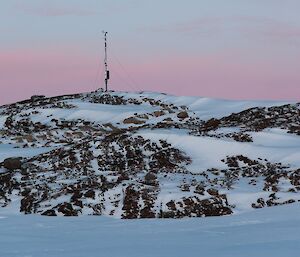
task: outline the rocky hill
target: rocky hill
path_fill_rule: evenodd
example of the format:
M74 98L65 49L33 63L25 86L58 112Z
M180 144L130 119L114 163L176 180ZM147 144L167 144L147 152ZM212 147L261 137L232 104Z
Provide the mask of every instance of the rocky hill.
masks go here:
M163 94L143 92L137 93L95 91L97 92L52 97L34 96L27 100L0 107L0 209L8 212L29 214L34 213L51 216L108 215L123 218L172 218L228 215L253 209L287 204L300 201L300 103L240 101L229 101L192 97L177 97Z

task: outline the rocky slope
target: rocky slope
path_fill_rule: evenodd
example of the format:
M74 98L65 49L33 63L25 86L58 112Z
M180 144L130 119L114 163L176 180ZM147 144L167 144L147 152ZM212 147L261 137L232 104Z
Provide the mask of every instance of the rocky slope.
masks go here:
M172 218L228 215L236 212L291 203L300 201L300 103L290 103L228 101L191 97L176 97L163 94L149 93L98 92L51 97L36 96L24 101L0 107L0 208L13 212L34 213L51 216L62 215L68 216L87 215L110 215L122 218Z

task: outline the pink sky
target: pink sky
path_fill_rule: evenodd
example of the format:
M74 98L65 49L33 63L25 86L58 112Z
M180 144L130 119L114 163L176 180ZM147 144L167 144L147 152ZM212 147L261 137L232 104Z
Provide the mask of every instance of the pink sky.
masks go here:
M72 6L64 0L44 3L34 0L24 2L16 0L4 3L0 11L0 30L2 41L0 47L0 105L27 98L35 94L55 95L91 91L103 85L103 77L97 74L98 67L103 58L103 39L100 32L102 28L109 30L109 62L112 78L110 82L111 89L126 91L157 91L180 95L196 95L206 97L237 99L276 99L299 100L300 94L300 19L298 13L300 6L299 2L288 0L283 4L279 1L255 0L248 3L232 0L228 0L227 4L219 0L219 5L193 0L187 6L179 1L166 0L158 9L148 1L142 0L138 1L128 0L118 4L103 0L97 1L87 0L84 5L76 0Z
M297 100L299 93L300 78L297 63L292 63L288 60L277 61L264 59L259 62L245 58L234 52L225 54L196 56L169 56L150 58L141 62L133 63L133 60L122 60L121 67L117 60L111 60L111 79L110 83L112 90L140 91L144 90L166 92L178 95L196 95L210 97L238 99L292 99ZM0 103L6 103L26 98L34 94L40 94L53 95L86 91L91 91L103 85L101 74L97 77L97 69L99 62L96 57L85 53L81 53L78 49L49 49L27 51L26 49L18 51L0 53L0 69L1 73L0 80L1 90L6 93L0 95ZM124 62L128 65L123 66Z

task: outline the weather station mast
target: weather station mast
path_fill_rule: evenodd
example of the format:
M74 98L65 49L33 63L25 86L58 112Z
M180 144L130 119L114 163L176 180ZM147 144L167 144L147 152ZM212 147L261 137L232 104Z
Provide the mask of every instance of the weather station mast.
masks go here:
M108 32L104 31L102 31L104 35L104 39L105 55L104 59L105 73L104 81L105 83L105 92L109 91L108 90L108 81L110 78L110 73L108 69L107 58L107 36Z

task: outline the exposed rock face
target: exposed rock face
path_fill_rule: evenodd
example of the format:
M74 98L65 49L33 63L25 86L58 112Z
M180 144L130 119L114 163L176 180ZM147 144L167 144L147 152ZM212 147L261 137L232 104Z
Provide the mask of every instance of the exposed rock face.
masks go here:
M298 133L300 118L300 112L299 105L288 105L278 106L266 108L252 108L241 112L236 114L232 114L229 116L223 118L219 121L223 124L226 123L227 126L242 126L249 130L256 131L260 131L266 128L275 127L286 128L292 133Z
M82 208L89 208L92 215L98 215L102 213L104 202L108 200L113 202L113 200L105 199L105 193L109 192L113 194L123 188L125 196L115 194L115 208L124 210L123 218L146 217L155 216L154 204L156 192L160 189L155 173L185 172L184 164L191 162L189 158L179 151L163 141L158 144L145 139L139 136L135 137L125 134L111 135L98 141L81 143L67 150L61 148L26 160L24 164L24 171L20 178L10 178L16 183L10 183L17 186L13 187L23 195L20 211L26 213L41 213L45 215L54 215L54 213L60 213L66 216L76 216L82 213ZM145 184L135 191L135 179L142 170L149 170L145 177ZM70 202L64 202L58 205L51 205L50 199L64 198L64 196L70 196ZM144 202L144 208L137 206L134 202L137 198ZM92 167L96 164L102 174L96 175ZM114 180L109 180L103 175L106 171L110 171L109 176L113 176ZM53 189L50 185L59 180L66 182L58 183ZM100 154L95 156L91 149L96 149ZM119 201L124 196L124 202ZM51 176L44 175L51 173ZM160 155L155 154L159 151Z
M287 105L277 106L266 108L261 108L257 107L248 109L238 113L234 113L228 116L218 119L213 118L203 123L197 130L201 133L226 127L237 127L241 128L242 132L256 131L261 131L267 128L276 128L287 129L289 133L294 133L300 136L300 124L300 113L299 104L291 104Z
M169 210L160 212L161 218L172 218L193 217L216 216L230 215L232 212L231 208L228 205L226 195L220 195L222 196L209 198L207 199L201 200L197 197L193 197L185 198L181 201L176 203L172 201L168 203Z

